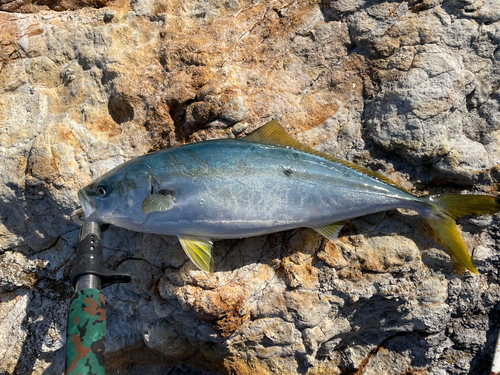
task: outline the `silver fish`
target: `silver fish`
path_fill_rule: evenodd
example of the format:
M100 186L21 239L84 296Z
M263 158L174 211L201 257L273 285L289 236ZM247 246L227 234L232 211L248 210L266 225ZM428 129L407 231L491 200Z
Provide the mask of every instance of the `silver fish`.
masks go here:
M424 217L447 248L469 271L477 272L456 228L455 219L461 216L496 212L500 210L500 201L497 197L482 195L443 194L416 197L387 178L366 169L319 152L292 139L277 121L273 120L241 140L229 139L208 141L171 148L148 154L122 164L98 178L78 193L87 220L111 224L135 231L166 235L176 235L189 258L202 270L213 273L212 239L243 238L302 227L311 228L333 241L347 220L371 213L397 208L413 209Z

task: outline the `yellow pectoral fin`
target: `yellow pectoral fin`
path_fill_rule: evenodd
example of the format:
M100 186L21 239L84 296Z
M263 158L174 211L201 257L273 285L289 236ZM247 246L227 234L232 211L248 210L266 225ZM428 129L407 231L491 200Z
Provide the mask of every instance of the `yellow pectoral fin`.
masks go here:
M212 246L213 244L210 238L197 236L183 235L178 235L179 240L182 247L190 259L197 267L206 272L213 274L214 263L212 256Z
M172 208L174 203L173 198L169 192L160 190L160 191L145 198L142 204L142 211L145 215L153 212L157 212L166 211Z
M328 239L332 241L334 241L338 239L338 235L343 226L348 220L345 220L338 222L319 227L313 228L314 230Z

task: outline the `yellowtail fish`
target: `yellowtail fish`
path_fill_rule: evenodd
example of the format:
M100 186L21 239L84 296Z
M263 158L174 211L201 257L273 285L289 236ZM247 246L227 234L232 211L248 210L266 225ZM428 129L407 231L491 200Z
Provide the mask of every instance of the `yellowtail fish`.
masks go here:
M212 239L243 238L302 227L312 228L330 240L335 240L345 221L364 215L396 208L413 209L424 217L450 252L470 271L477 272L457 230L455 219L465 215L476 215L500 211L500 199L494 196L449 194L414 196L387 178L369 170L312 149L294 140L274 119L241 140L227 139L208 141L171 148L148 154L122 164L98 178L78 193L87 220L108 223L135 231L165 235L176 235L189 258L202 270L213 273Z

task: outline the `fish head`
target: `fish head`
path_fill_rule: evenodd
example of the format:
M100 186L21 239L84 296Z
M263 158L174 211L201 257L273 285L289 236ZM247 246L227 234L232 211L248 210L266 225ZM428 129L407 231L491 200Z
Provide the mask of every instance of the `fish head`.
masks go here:
M143 213L141 206L143 201L150 193L150 189L149 176L147 171L139 171L134 168L128 168L120 166L98 178L78 192L78 197L85 215L86 221L94 221L100 224L107 223L133 230L138 230L143 223L147 220L148 216Z

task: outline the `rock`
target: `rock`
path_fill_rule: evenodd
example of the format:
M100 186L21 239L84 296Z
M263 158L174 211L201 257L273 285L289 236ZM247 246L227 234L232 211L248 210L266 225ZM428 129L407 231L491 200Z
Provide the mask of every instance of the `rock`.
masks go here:
M88 0L80 1L65 0L59 1L55 0L43 1L6 0L0 6L0 11L7 12L33 13L48 10L60 11L71 10L77 10L83 7L91 7L100 8L105 6L108 2L107 0L87 1Z
M347 1L289 2L137 0L131 1L19 1L0 3L0 357L0 373L62 374L67 310L72 292L70 279L79 232L69 217L79 204L75 193L95 178L123 162L153 150L204 140L244 136L275 117L292 137L316 149L378 171L417 194L449 192L483 192L497 195L500 163L499 102L500 22L498 2L425 0L405 2ZM103 234L104 257L109 267L133 274L133 282L103 289L107 304L107 372L111 374L316 374L367 373L488 374L499 326L497 307L499 300L499 217L459 219L459 231L481 274L472 276L457 265L421 218L405 210L394 210L348 221L336 242L327 241L309 228L253 238L215 242L215 275L200 272L186 257L176 238L131 232L113 226Z

